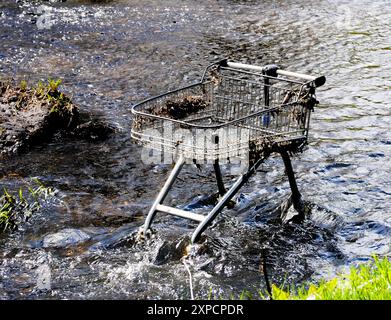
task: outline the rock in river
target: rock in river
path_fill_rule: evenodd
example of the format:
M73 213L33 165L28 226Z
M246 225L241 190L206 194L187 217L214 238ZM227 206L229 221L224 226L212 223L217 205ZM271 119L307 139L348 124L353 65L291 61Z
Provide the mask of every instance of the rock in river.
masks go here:
M76 229L66 228L56 233L47 235L43 240L43 247L47 248L52 247L58 248L76 245L83 242L87 241L92 237L86 233L80 230Z

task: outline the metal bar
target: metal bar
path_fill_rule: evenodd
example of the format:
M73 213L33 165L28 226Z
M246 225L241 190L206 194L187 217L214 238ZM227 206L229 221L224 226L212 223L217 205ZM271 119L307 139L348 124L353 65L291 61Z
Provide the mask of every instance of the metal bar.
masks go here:
M251 70L259 72L263 72L264 71L264 67L247 64L238 63L234 62L227 62L227 65L232 68L244 69ZM277 74L293 77L300 78L308 81L312 81L316 79L317 77L309 75L293 72L277 69Z
M290 103L267 109L258 111L248 115L241 118L238 118L234 120L231 120L221 124L211 125L200 125L187 122L184 121L161 117L156 115L148 114L137 111L135 112L139 115L144 116L147 118L151 118L161 120L170 121L170 122L183 125L186 128L209 129L218 129L239 122L241 122L248 119L264 113L270 112L281 109L281 107L288 107L292 105L297 104L297 102L290 102ZM224 99L231 100L231 99L225 97L221 97Z
M192 220L196 221L201 222L205 219L204 215L194 213L190 211L187 211L167 206L160 204L159 203L156 207L156 211L160 211L168 214L173 215Z
M139 116L152 119L168 121L172 123L182 125L186 128L209 129L217 129L254 117L260 114L270 112L278 109L282 107L289 107L290 105L297 104L297 102L292 102L275 107L265 110L261 110L245 116L243 117L234 119L221 124L207 125L203 125L191 123L189 121L185 121L168 118L136 110L137 107L145 103L157 99L156 98L151 98L146 100L132 107L132 112L135 116ZM221 96L221 97L216 95L216 98L230 100L232 99L227 97ZM160 96L162 96L170 94L176 91L172 91ZM185 87L184 90L189 87ZM251 103L245 103L252 105ZM239 100L238 102L243 102ZM182 89L178 89L177 91Z
M314 82L316 87L319 87L323 85L326 81L326 77L324 76L312 76L300 73L292 72L284 70L277 70L277 74L287 76L299 78L309 81Z
M208 83L209 82L203 82L205 83L199 82L197 82L174 90L169 91L159 95L148 98L136 104L131 107L131 112L134 114L146 114L142 112L135 109L139 108L138 107L143 105L147 102L152 100L156 100L160 98L162 98L168 95L174 94L175 93L180 92L183 90L192 88L198 86L204 85Z
M194 232L191 239L192 243L195 243L199 238L202 233L210 224L222 210L224 207L232 198L238 191L248 180L255 172L258 167L263 161L263 159L258 159L256 163L244 174L238 178L238 179L231 187L218 203L212 210L198 226Z
M285 83L297 84L299 84L303 85L303 81L294 80L286 78L285 78L278 79L278 80ZM241 72L239 73L245 74L259 76L260 74L255 72L245 71L243 69L239 71ZM223 70L238 71L238 69L236 68L220 68ZM275 77L268 76L266 75L262 75L262 77L274 78L275 80ZM237 79L239 80L241 78L234 78L232 79ZM228 78L227 76L226 78Z
M227 66L232 68L245 69L259 72L263 72L263 67L259 66L252 65L240 63L232 62L227 62Z
M308 110L306 110L307 121L305 125L306 134L306 138L308 139L309 129L310 122L311 110L306 109Z
M287 76L298 78L309 81L314 81L317 77L300 73L293 72L284 70L277 70L277 74Z
M321 86L325 83L326 79L324 76L314 76L283 70L278 69L276 74L292 77L298 78L309 81L314 81L317 87ZM263 67L246 64L231 62L227 62L228 67L243 69L251 70L261 72L265 69Z
M151 224L156 214L156 207L163 202L174 182L182 168L185 162L185 158L182 154L178 159L174 167L165 183L163 187L159 193L148 214L144 225L144 235L150 227Z
M226 189L224 185L224 183L222 177L221 171L220 169L219 160L215 160L213 166L214 166L215 174L217 182L219 193L222 197L226 192Z
M270 91L269 93L270 85L270 79L268 78L264 78L264 104L267 110L269 108L270 100L270 95L269 97ZM270 121L270 113L264 113L262 117L262 125L267 128L269 127Z
M282 150L279 152L283 160L286 171L286 173L288 177L289 182L292 193L292 198L295 209L296 208L300 205L301 195L298 189L295 177L290 158L287 151L283 150Z
M264 80L264 103L265 107L269 107L270 100L269 97L269 93L270 79L266 78Z
M226 189L225 189L220 168L219 161L220 160L216 159L213 164L214 169L217 183L219 193L222 197L226 192ZM219 154L219 136L217 135L213 135L212 137L213 141L215 144L215 150L216 154Z

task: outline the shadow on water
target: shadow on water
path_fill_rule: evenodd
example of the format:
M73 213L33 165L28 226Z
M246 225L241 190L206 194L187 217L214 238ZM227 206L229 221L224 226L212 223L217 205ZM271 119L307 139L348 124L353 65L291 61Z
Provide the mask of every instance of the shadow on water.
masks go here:
M0 71L2 75L35 82L48 77L64 79L64 89L82 109L92 111L112 124L119 132L104 142L52 142L47 145L33 148L26 155L0 161L0 185L15 190L25 178L34 176L58 191L57 198L49 202L20 229L0 236L0 298L76 298L156 298L189 299L188 274L181 260L186 259L193 276L195 295L200 298L210 295L228 297L245 289L254 290L265 287L261 262L261 250L266 247L268 273L275 284L299 284L304 281L330 277L347 266L367 260L373 254L390 255L391 224L389 207L391 188L389 180L391 143L389 134L390 66L388 60L390 36L389 12L385 1L363 1L350 7L335 1L321 1L314 4L301 1L197 1L110 1L102 4L76 0L53 4L43 1L2 1L0 5ZM130 140L130 105L147 97L198 80L206 63L228 56L237 61L263 64L272 62L290 70L327 75L327 85L318 92L318 98L323 104L317 107L312 118L310 143L306 151L293 159L300 190L313 208L311 214L303 224L276 222L274 211L289 197L289 188L279 157L270 157L238 195L236 208L224 211L198 244L189 246L193 223L161 215L157 217L152 238L145 242L136 241L137 231L172 166L141 163L141 149ZM201 210L210 208L202 196L216 192L210 167L200 171L187 165L167 202L171 206L199 205ZM233 181L234 176L227 175L226 183Z

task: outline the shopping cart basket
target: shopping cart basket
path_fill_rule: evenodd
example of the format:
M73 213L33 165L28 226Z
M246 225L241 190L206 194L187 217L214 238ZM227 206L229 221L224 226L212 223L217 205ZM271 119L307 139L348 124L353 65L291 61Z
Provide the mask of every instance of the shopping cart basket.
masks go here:
M292 193L290 199L299 216L303 215L301 196L297 186L289 155L292 152L301 151L307 142L311 110L318 102L315 97L315 89L326 82L325 76L313 76L281 70L275 65L269 65L262 67L223 60L207 66L200 82L148 99L132 107L133 119L131 135L139 143L150 149L172 155L177 162L147 215L144 227L144 235L150 227L157 211L200 222L192 236L192 242L196 242L204 231L254 173L264 159L274 152L279 153L282 157ZM208 163L213 164L220 198L212 210L205 215L164 205L163 202L186 161L197 164ZM246 170L227 191L224 185L220 165L232 159L239 159L247 162Z

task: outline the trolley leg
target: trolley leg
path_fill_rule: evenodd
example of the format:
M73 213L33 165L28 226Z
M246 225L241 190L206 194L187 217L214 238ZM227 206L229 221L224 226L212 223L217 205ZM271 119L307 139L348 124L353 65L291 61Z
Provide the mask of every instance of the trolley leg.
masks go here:
M174 182L182 168L184 164L185 160L183 156L180 156L175 165L164 185L153 204L147 216L144 226L144 233L145 235L148 229L149 229L156 214L156 209L157 205L161 204L164 200L172 186Z
M226 190L224 185L220 168L219 161L217 160L215 160L214 165L215 174L217 182L219 193L222 197L226 192Z
M239 178L231 187L212 210L198 226L194 232L191 239L192 243L194 243L199 240L199 238L202 233L212 222L238 191L248 180L255 172L258 167L263 161L263 159L259 159L246 173L239 177Z
M298 218L300 219L304 219L304 212L301 194L300 193L298 189L295 177L290 158L287 151L280 151L280 154L283 160L286 172L289 182L292 194L292 199L293 205L296 210L299 214Z

